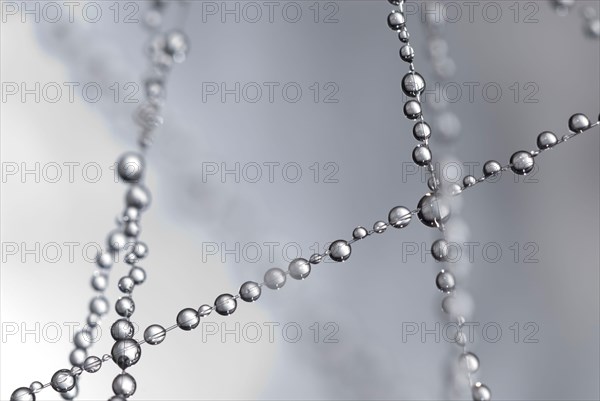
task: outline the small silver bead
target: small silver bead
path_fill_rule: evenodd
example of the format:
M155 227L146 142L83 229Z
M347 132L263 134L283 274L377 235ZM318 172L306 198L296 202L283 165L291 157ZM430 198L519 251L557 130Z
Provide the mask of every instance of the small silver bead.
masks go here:
M62 369L53 374L51 381L51 385L54 390L60 393L64 393L70 390L75 387L76 381L75 383L75 378L72 374L70 370L66 369Z
M202 318L208 316L212 311L213 309L214 308L209 305L203 304L205 305L201 305L198 310L198 316Z
M136 390L137 386L135 379L130 374L126 373L121 373L115 377L112 383L112 388L115 395L120 396L127 398L134 394Z
M163 342L166 337L166 330L161 325L155 324L147 327L144 333L144 339L148 344L153 345L157 345Z
M136 208L143 211L148 208L151 203L151 196L149 190L144 186L140 184L133 184L129 189L126 195L126 202L127 206Z
M96 263L99 267L104 269L108 269L112 267L113 263L112 255L110 253L106 252L101 252L97 255L96 262Z
M73 339L74 346L81 349L85 349L89 348L92 344L94 339L92 334L90 330L86 329L84 329L74 334Z
M411 211L407 208L403 206L396 206L389 211L388 218L388 222L395 228L403 228L409 225L410 221L411 221L412 217Z
M318 264L322 261L323 257L323 255L316 253L310 256L312 257L309 258L309 262L314 265Z
M61 397L65 400L72 400L76 398L79 394L79 387L76 378L75 382L75 386L70 390L66 392L62 393L60 393Z
M290 276L295 279L300 280L304 280L310 274L311 270L311 266L309 262L305 259L301 258L296 258L290 262L288 269Z
M108 312L109 306L108 300L103 296L98 296L93 298L90 302L89 309L91 313L96 314L102 316L106 314Z
M234 313L237 308L237 302L233 295L229 294L222 294L216 298L215 303L215 311L219 314L223 316L228 316Z
M87 357L87 351L84 349L80 348L76 348L70 353L69 360L71 364L71 365L81 367L85 361Z
M596 18L595 19L591 19L587 21L586 22L586 33L592 38L596 39L600 37L600 19Z
M128 237L135 237L139 236L141 229L139 223L136 221L129 221L124 224L123 231L124 235Z
M111 350L112 359L121 369L125 369L136 364L141 357L141 346L133 339L126 339L115 342Z
M115 309L117 313L121 316L126 317L131 317L135 311L135 304L132 298L128 296L120 297L115 304Z
M98 272L94 272L96 273L92 276L91 285L94 290L101 292L105 291L108 285L108 279L106 275Z
M346 240L336 240L330 245L329 250L329 254L331 259L337 262L343 262L349 258L351 254L351 247Z
M110 332L113 339L117 341L120 340L131 339L134 334L134 328L132 324L129 320L125 319L118 319L112 324Z
M424 145L419 145L415 147L412 153L412 158L415 164L422 166L426 166L430 164L432 160L432 154L428 146Z
M461 367L470 373L475 373L479 368L480 363L478 357L474 353L470 352L466 352L459 356L459 363Z
M463 180L463 184L465 187L469 187L475 185L477 181L477 180L474 176L470 175L466 175Z
M408 43L410 38L410 35L408 31L404 26L403 28L398 31L398 37L400 41L404 43Z
M411 97L415 97L419 94L425 89L426 85L424 78L420 74L416 72L409 72L403 77L401 86L403 91L407 96Z
M128 294L132 292L135 286L135 284L132 278L128 276L125 276L120 279L118 283L118 287L120 291L126 294Z
M118 168L117 166L119 177L128 183L137 182L142 178L144 168L144 158L141 154L134 152L128 152L123 154L118 161Z
M123 215L123 221L137 221L139 218L139 209L134 207L127 207L124 212Z
M472 396L474 401L490 401L491 399L491 392L489 388L485 385L480 382L477 382L473 385L472 390Z
M29 389L34 393L36 393L42 390L43 388L43 383L42 383L38 381L35 381L30 384Z
M286 282L286 275L284 271L278 268L271 268L265 273L264 277L264 281L266 286L271 289L276 290L284 286Z
M438 188L440 185L439 180L432 175L432 176L429 177L427 181L427 185L430 190L435 192Z
M399 30L403 28L405 24L405 18L403 14L400 12L395 10L389 14L387 19L388 25L392 30Z
M385 222L381 221L376 221L373 226L373 230L374 232L379 234L385 232L387 228L387 224Z
M189 41L186 35L182 32L178 30L174 30L166 34L165 52L171 56L176 63L180 63L185 61L187 54L189 50Z
M141 284L145 281L146 277L146 273L144 269L138 266L133 266L129 273L129 277L132 279L133 283L137 285Z
M185 308L178 313L176 320L177 325L183 330L188 331L194 329L199 325L200 319L196 310L191 308Z
M109 248L113 251L118 251L123 250L127 243L127 239L126 237L121 231L115 230L110 233L107 240L107 244Z
M365 238L368 234L368 232L364 227L360 226L359 226L355 228L352 233L353 239L358 240Z
M439 239L434 241L431 247L431 252L434 259L441 262L446 261L448 257L449 247L447 241L443 239Z
M90 373L94 373L100 370L100 369L102 365L102 360L96 356L89 356L85 361L83 365L83 369L87 372Z
M139 242L136 242L133 248L133 253L140 259L142 259L147 256L148 252L148 248L146 244L141 241L137 241Z
M453 291L455 287L455 280L454 275L450 272L445 270L441 270L438 274L436 278L436 285L439 290L443 292L448 293Z
M15 390L11 395L10 401L35 401L35 396L31 390L29 388L25 387L20 387Z
M496 161L492 160L486 162L483 167L483 173L485 177L489 177L500 172L502 168L502 166Z
M534 159L530 153L526 151L518 151L512 155L510 159L511 169L515 174L522 175L527 175L533 170L534 166Z
M555 134L551 132L547 131L546 131L539 134L536 141L538 149L545 149L553 147L557 142L558 140Z
M416 214L422 223L430 227L437 227L441 224L446 223L450 217L451 213L450 205L445 197L428 193L420 199L418 206L419 212Z
M584 131L590 127L590 120L585 115L581 113L577 113L570 117L568 125L570 131L575 132L580 132Z
M410 44L405 44L407 45L402 46L399 52L400 56L402 60L409 63L413 61L415 54L414 50Z
M248 302L253 302L259 299L262 291L260 286L255 282L251 281L247 281L241 285L239 292L240 297L243 301Z
M96 327L100 321L100 316L94 313L90 313L87 318L87 323L89 327Z
M421 105L419 101L413 99L408 101L404 104L403 110L406 117L411 120L416 120L420 118L422 114L422 109Z
M413 127L413 135L415 139L419 141L423 141L428 140L431 136L431 128L428 123L424 122L417 122Z

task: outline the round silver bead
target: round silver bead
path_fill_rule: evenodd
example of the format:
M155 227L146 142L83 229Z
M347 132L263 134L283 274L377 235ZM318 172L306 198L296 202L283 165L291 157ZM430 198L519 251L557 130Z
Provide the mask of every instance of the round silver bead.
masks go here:
M133 248L133 252L137 258L142 259L147 256L148 252L148 248L146 244L145 243L141 241L137 241L134 246Z
M538 149L545 149L553 147L557 142L558 140L555 134L551 132L547 131L546 131L539 134L536 141Z
M417 122L413 127L413 135L416 140L420 141L424 141L428 140L431 136L431 128L428 123L424 122Z
M110 233L107 240L107 244L110 249L115 252L124 249L127 243L127 239L126 237L121 231L115 230Z
M436 278L436 285L439 290L443 292L448 293L453 291L455 287L455 280L454 275L450 272L445 270L441 270L438 274Z
M385 232L387 228L388 225L385 222L381 221L376 221L373 226L373 230L374 232L379 234Z
M108 269L112 267L113 263L112 255L110 253L106 252L99 252L96 259L96 263L99 267L104 269Z
M316 253L310 256L312 257L309 258L309 262L314 265L318 264L322 261L323 257L323 255Z
M336 240L331 244L329 248L329 252L330 258L334 261L339 262L343 262L349 258L351 254L351 247L346 240Z
M99 323L101 319L100 316L94 313L90 313L87 318L87 323L89 327L96 327Z
M309 262L305 259L301 258L296 258L290 262L288 269L290 276L295 279L299 280L303 280L308 277L311 271L311 266Z
M441 224L446 223L450 217L451 213L450 206L445 197L428 193L420 199L418 206L419 212L416 214L422 223L430 227L437 227Z
M599 18L596 18L586 21L585 32L592 38L596 39L600 37L600 20Z
M92 288L97 291L101 292L105 291L108 285L108 279L106 275L99 273L95 273L92 278L91 283Z
M433 175L429 177L427 181L427 185L430 190L435 192L438 188L440 185L439 180L435 177Z
M431 250L432 255L434 259L441 262L446 261L448 257L449 247L447 241L443 239L438 239L432 243Z
M119 290L124 293L128 294L132 292L135 286L135 284L132 278L128 276L124 276L119 280L118 285Z
M196 328L199 325L200 319L196 310L191 308L185 308L180 311L177 316L176 321L177 324L182 330L189 331Z
M403 14L400 12L395 10L389 14L387 19L388 25L392 30L399 30L403 28L405 24L405 18Z
M208 316L212 312L213 308L212 306L204 304L205 305L201 305L198 310L198 316L202 318Z
M115 309L118 315L125 317L131 317L135 311L135 304L132 298L128 296L120 297L115 304Z
M140 235L141 229L139 223L136 221L129 221L124 224L123 231L124 235L128 237L136 237Z
M216 298L215 303L215 311L219 314L223 316L228 316L234 313L237 308L237 302L233 295L229 294L222 294Z
M121 373L115 377L112 383L112 388L115 395L120 396L127 398L134 394L136 390L137 385L135 379L130 374L126 373Z
M590 120L585 115L581 113L577 113L570 117L568 125L570 131L575 132L580 132L584 131L590 127Z
M355 228L352 233L353 239L358 240L365 238L368 234L368 232L364 227L360 226L359 226Z
M101 316L105 315L108 312L109 308L109 304L107 299L103 296L98 296L93 298L90 302L89 309L91 313Z
M38 381L35 381L30 384L29 389L34 393L36 393L42 390L43 388L43 383L42 383Z
M144 186L140 184L134 184L128 189L125 199L127 206L136 208L140 210L145 210L150 206L151 202L151 196L149 190Z
M146 277L146 273L144 269L143 268L138 266L134 266L129 272L129 276L133 282L133 283L137 285L141 284L145 281Z
M408 43L410 38L410 35L408 30L404 27L398 31L398 37L400 41L404 43Z
M89 373L94 373L98 371L99 371L102 366L102 360L96 356L90 356L84 361L83 368L84 370Z
M61 397L66 400L72 400L76 398L79 394L79 387L77 383L77 379L75 379L75 386L70 390L66 392L62 393L60 393Z
M390 210L388 216L388 220L389 224L395 228L403 228L410 224L412 217L411 211L407 208L402 206L396 206Z
M265 273L264 278L265 285L269 288L275 290L279 289L285 285L286 281L286 276L285 272L281 269L277 268L271 268Z
M430 164L432 160L432 154L428 146L424 145L419 145L415 147L412 153L412 158L415 164L422 166L426 166Z
M178 30L174 30L166 34L165 50L167 54L171 55L174 61L178 63L184 62L189 50L189 41L186 35L182 32Z
M410 97L415 97L419 94L425 89L426 85L424 78L420 74L416 72L409 72L403 77L401 86L404 94Z
M511 170L516 174L521 175L525 175L529 173L533 170L534 166L534 159L530 153L526 151L518 151L511 156L510 160Z
M75 387L76 381L75 383L75 378L72 374L70 370L66 369L61 369L54 373L51 379L51 387L56 391L60 393L64 393L70 390Z
M474 176L470 175L466 175L463 180L463 184L465 187L469 187L474 185L477 183L477 179Z
M120 178L129 183L138 182L142 177L144 169L144 159L142 155L138 153L134 152L127 152L120 157L117 168L118 172Z
M470 373L475 373L479 368L480 363L478 357L474 353L470 352L466 352L459 356L459 363L461 367Z
M414 59L415 54L414 50L410 44L405 44L407 45L402 46L399 52L401 59L406 62L411 63Z
M422 108L420 102L416 100L408 100L404 105L403 110L406 117L411 120L416 120L420 118L422 114Z
M113 360L121 369L125 369L136 364L139 360L141 356L141 348L139 344L135 340L131 339L124 339L116 342L113 346L111 350L111 355Z
M139 218L139 209L134 207L127 207L124 212L122 217L123 221L137 221Z
M166 337L166 330L161 325L155 324L147 327L144 332L144 339L148 344L153 345L157 345L163 342Z
M239 292L240 297L243 301L248 302L253 302L259 299L262 291L260 286L255 282L251 281L247 281L241 285Z
M69 359L70 363L74 366L81 367L85 361L87 357L87 352L85 349L79 348L75 348L70 354Z
M491 399L491 392L489 388L485 385L480 382L476 382L472 387L472 396L474 401L490 401Z
M11 395L10 401L35 401L35 395L29 388L25 387L20 387L15 390Z
M86 349L90 347L93 343L94 338L93 337L92 332L88 329L86 328L74 334L73 339L74 346L81 349Z
M485 177L489 177L500 172L502 170L502 166L496 161L492 160L486 162L483 167L483 173Z
M111 335L113 339L117 341L119 340L123 340L132 338L134 334L134 328L132 324L129 320L125 319L118 319L112 324L111 329Z

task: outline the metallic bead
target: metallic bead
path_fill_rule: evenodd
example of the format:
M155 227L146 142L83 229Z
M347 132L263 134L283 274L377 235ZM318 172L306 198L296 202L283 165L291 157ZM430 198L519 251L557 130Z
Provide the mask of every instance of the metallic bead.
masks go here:
M277 268L271 268L265 273L264 278L265 285L269 288L275 290L280 288L284 286L286 282L286 276L285 272L281 269Z
M456 344L462 347L466 345L468 341L467 335L464 332L460 330L456 333L455 340Z
M108 312L109 308L109 304L107 299L103 296L98 296L93 298L90 302L89 309L91 313L96 314L102 316L106 314Z
M419 94L425 89L426 85L424 78L420 74L416 72L409 72L403 77L401 86L404 94L410 97L415 97Z
M387 19L388 25L392 30L397 30L395 31L402 29L405 25L405 19L404 15L400 12L396 10L394 10L389 14Z
M11 395L10 401L35 401L36 397L30 389L26 387L20 387L22 388L17 388Z
M79 394L79 387L76 378L75 382L75 386L70 390L66 392L62 393L60 393L61 397L65 400L72 400L76 398Z
M149 190L144 186L140 184L133 184L129 189L126 195L125 199L127 206L134 207L140 210L144 210L150 206L151 202L151 196Z
M423 141L428 140L431 136L431 128L429 124L425 122L417 122L413 127L413 135L415 139L419 141Z
M145 281L146 277L146 273L144 269L138 266L134 266L129 272L129 276L133 282L137 285L141 284Z
M311 270L311 266L309 262L305 259L301 258L296 258L290 262L288 267L288 271L291 277L298 280L304 280L310 274Z
M139 217L139 209L134 207L127 207L124 212L123 215L123 221L137 221Z
M480 363L478 357L474 353L470 352L465 352L459 356L459 363L461 367L470 373L475 373L479 368Z
M70 370L66 369L62 369L53 374L51 381L51 385L54 390L60 393L64 393L72 389L76 385L75 379Z
M146 244L141 241L137 241L139 242L136 242L133 248L133 252L137 258L142 259L147 256L148 252L148 248Z
M553 147L557 142L558 140L555 134L551 132L547 131L540 133L537 138L537 147L540 149L545 149Z
M401 206L396 206L390 210L388 216L388 220L389 224L396 228L403 228L407 226L410 222L412 218L411 212L408 208Z
M431 252L434 259L441 262L447 260L449 250L449 246L446 240L442 239L437 239L439 240L434 241L431 247Z
M529 173L533 170L534 166L534 159L530 153L526 151L518 151L511 156L510 160L511 170L516 174L521 175L525 175Z
M420 199L418 206L419 212L416 214L422 223L430 227L437 227L441 224L446 223L450 217L451 211L448 201L442 196L429 193L424 196Z
M578 113L570 117L568 125L570 131L575 132L582 132L590 127L590 120L584 114Z
M76 347L82 349L86 349L90 347L93 343L94 338L91 331L86 328L79 331L74 334L73 338L73 342Z
M94 290L101 292L105 291L108 285L108 277L104 274L98 272L94 272L96 273L92 276L91 285Z
M118 285L118 287L121 292L128 294L132 292L135 286L133 279L128 276L124 276L119 280Z
M239 292L240 297L243 301L248 302L253 302L257 300L260 296L262 291L260 286L255 282L251 281L247 281L241 285Z
M137 256L132 252L128 252L130 253L126 254L124 259L125 263L132 265L136 264L139 260Z
M100 267L104 269L108 269L112 267L113 263L112 255L110 253L106 252L99 252L96 259L96 264Z
M600 19L596 18L594 19L588 20L585 27L585 31L588 35L589 36L595 39L599 38L600 36Z
M97 326L99 323L101 319L100 320L100 316L94 313L90 313L87 318L87 325L92 328Z
M196 310L191 308L186 308L181 310L178 314L176 318L176 323L182 330L189 331L196 328L199 325L200 319Z
M343 262L349 258L351 254L351 247L346 240L336 240L330 245L329 250L329 254L332 260L339 262Z
M83 368L84 370L89 373L94 373L100 370L100 369L102 365L102 360L96 356L90 356L84 361Z
M408 30L404 27L398 31L398 37L400 41L404 43L408 43L410 38L410 35Z
M132 324L129 320L123 318L117 320L112 324L111 329L111 335L114 340L118 341L132 338L134 334L134 328Z
M502 170L502 166L497 161L491 160L485 163L483 167L483 173L485 177L489 177L500 172Z
M123 231L124 235L128 237L135 237L139 236L141 229L139 223L136 221L129 221L124 224Z
M355 228L352 233L353 239L358 240L365 238L368 234L368 232L364 227L360 226L359 226Z
M466 175L463 180L463 184L465 187L469 187L475 185L477 181L477 180L474 176L470 175Z
M401 59L406 62L410 63L413 61L415 54L414 50L410 44L405 44L407 45L402 46L399 52Z
M420 118L422 114L422 108L420 102L416 100L408 100L404 105L403 110L406 117L411 120L415 120Z
M212 306L204 304L205 305L201 305L198 310L198 316L202 318L208 316L212 312L213 308Z
M127 239L126 237L121 231L115 230L110 233L107 240L107 244L109 248L113 251L118 251L123 250L127 243Z
M453 291L455 287L455 280L454 275L450 272L445 270L441 270L438 274L436 278L436 285L439 290L443 292L448 293Z
M444 193L451 196L455 196L461 193L462 192L462 188L459 184L455 183L449 183L451 184L447 184L444 188Z
M144 169L144 157L140 154L136 152L127 152L120 157L118 161L117 169L119 176L123 180L128 183L138 182L142 177Z
M310 256L312 257L309 258L309 262L314 265L321 263L323 256L324 255L316 253Z
M374 232L379 234L385 232L386 228L387 230L387 225L385 222L381 221L376 221L373 226L373 230Z
M139 360L141 356L141 348L139 344L135 340L131 339L124 339L116 342L113 346L111 350L111 355L114 362L122 369L126 369L131 366L135 365Z
M438 179L432 175L428 178L427 183L427 185L430 190L435 192L438 188L439 188L440 184Z
M38 381L35 381L30 384L29 389L34 393L36 393L42 390L43 388L43 383L42 383Z
M422 144L415 147L412 153L412 158L415 164L422 166L426 166L430 164L432 160L432 154L428 146Z
M489 388L485 385L480 382L476 382L472 387L472 396L474 401L490 401L491 399L491 392Z
M233 295L229 294L222 294L217 297L214 304L215 306L215 311L219 314L223 316L228 316L234 313L237 308L237 302Z
M135 380L130 374L126 373L121 373L115 377L112 383L112 388L115 395L120 396L127 398L134 394L136 390L137 385Z
M144 339L148 344L153 345L157 345L163 342L166 337L166 330L161 325L155 324L147 327L144 333Z
M182 32L178 30L174 30L167 33L166 36L165 49L164 47L165 52L171 56L176 63L180 63L185 61L187 54L189 50L189 41L186 35Z
M115 304L115 309L118 315L125 317L131 317L135 311L135 304L132 298L128 296L120 297Z
M87 357L87 351L84 349L80 348L76 348L71 352L69 357L69 361L71 365L81 367Z

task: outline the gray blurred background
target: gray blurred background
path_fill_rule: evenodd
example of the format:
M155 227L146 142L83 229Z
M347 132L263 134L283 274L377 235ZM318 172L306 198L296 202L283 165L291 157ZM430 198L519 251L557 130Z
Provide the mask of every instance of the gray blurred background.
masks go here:
M399 83L408 66L398 58L399 40L386 24L388 1L273 2L273 15L262 1L257 3L261 18L244 2L190 2L189 6L168 4L166 27L182 26L192 42L189 57L171 73L163 127L149 155L148 185L153 193L153 206L144 216L142 236L151 252L143 264L149 279L133 293L137 308L133 319L142 330L150 324L172 325L178 310L212 302L221 292L235 293L244 280L260 280L267 267L284 267L299 251L305 258L335 239L350 238L355 225L371 226L397 204L413 209L427 188L422 174L413 174L411 124L402 114L403 97ZM86 244L103 243L122 207L125 186L114 182L112 164L122 152L135 146L138 130L131 117L138 104L125 102L131 83L140 83L148 65L143 50L148 38L141 22L126 23L127 16L140 18L149 3L102 2L99 22L87 22L78 11L74 21L48 22L41 3L39 23L33 15L8 13L3 1L1 154L2 160L1 399L8 399L13 390L37 380L47 383L55 370L69 367L69 325L84 322L92 292L88 282L95 266L83 257ZM442 296L433 283L439 267L426 252L439 233L414 220L406 229L389 231L354 245L351 258L343 264L320 263L303 283L291 279L278 293L266 289L255 305L240 304L232 317L212 316L194 332L172 331L161 346L144 346L140 362L128 370L137 379L136 399L470 399L468 389L450 376L460 351L444 337L446 318L439 309ZM506 173L497 183L484 183L465 193L457 207L457 243L475 242L472 264L464 253L456 267L460 289L470 292L474 305L469 321L479 325L469 348L480 357L481 367L474 377L490 386L495 399L598 399L600 366L599 334L599 132L598 127L535 160L539 168L527 181ZM463 177L471 165L479 176L483 162L493 158L505 164L515 150L534 150L536 135L545 130L566 134L568 117L580 111L595 121L600 109L600 45L584 33L582 11L588 5L598 10L599 1L579 1L567 16L558 16L548 1L478 2L470 20L466 6L458 1L462 17L449 8L443 33L457 68L447 92L462 86L463 94L447 108L461 118L460 137L451 143L433 140L434 160L459 160ZM419 2L407 16L417 69L435 89ZM81 376L80 400L107 399L111 394L110 383L119 370L112 362L97 373ZM52 94L7 96L5 82L31 87L57 83L64 91L55 103ZM70 100L64 82L97 83L104 89L99 102L90 102L78 88ZM113 311L104 321L104 334L90 352L96 356L108 352L112 344L107 325L117 316ZM214 83L234 88L237 81L249 91L234 95L208 94ZM116 280L128 271L122 262L113 267L109 299L117 299ZM483 94L485 85L502 88L502 96L495 103ZM222 166L233 169L239 162L239 183L232 174L221 177ZM297 102L289 101L295 91L281 92L286 85L303 90ZM44 390L37 399L61 399L53 390ZM54 163L61 166L62 178L52 184ZM23 167L32 169L40 162L39 175L22 175ZM100 165L102 176L94 183L94 171L82 167ZM256 85L263 89L262 99L251 103ZM268 82L276 83L272 102L268 98ZM71 181L64 163L76 163ZM262 178L253 183L257 164L261 166ZM477 83L469 100L466 83ZM498 9L502 13L497 22L488 22ZM75 242L72 258L65 243ZM298 167L303 176L293 183ZM267 165L275 166L271 181ZM139 91L129 99L143 100ZM56 259L55 244L63 255ZM215 165L220 173L208 174Z

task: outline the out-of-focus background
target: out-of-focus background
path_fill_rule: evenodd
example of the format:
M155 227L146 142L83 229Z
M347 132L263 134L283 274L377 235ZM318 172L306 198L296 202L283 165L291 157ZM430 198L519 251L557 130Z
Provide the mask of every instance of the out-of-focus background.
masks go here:
M148 273L147 281L135 289L137 339L148 324L172 325L179 309L210 303L222 292L235 293L244 280L260 281L267 267L283 267L298 254L306 257L338 238L349 238L355 225L371 226L397 204L413 208L427 188L424 176L412 166L412 124L403 116L400 80L409 67L397 56L401 43L385 22L392 5L383 1L167 2L165 28L183 28L192 43L187 61L172 70L161 132L148 154L147 182L154 200L142 223L142 237L151 252L142 264ZM69 367L70 329L84 323L92 290L89 285L95 246L103 243L123 205L125 185L114 180L114 162L121 153L136 146L138 130L130 116L143 99L141 82L148 69L143 49L149 38L141 19L151 2L74 2L73 21L63 3L3 1L1 33L2 137L1 399L9 399L13 390L37 380L46 383L57 369ZM143 347L141 361L128 370L137 380L136 399L158 400L237 399L470 399L469 390L451 373L461 350L447 338L451 329L439 306L443 297L434 284L438 268L427 249L440 234L414 219L406 229L393 229L355 245L347 263L322 263L302 283L291 279L278 293L266 289L256 304L241 304L230 318L211 315L195 332L171 331L162 345ZM598 127L535 160L538 168L525 179L506 172L496 183L485 183L465 192L456 208L455 239L462 249L455 265L460 291L470 292L473 341L467 345L482 361L475 378L489 385L496 399L599 399L599 297L599 132ZM585 31L583 14L599 9L599 1L578 1L567 15L558 15L549 1L483 2L408 2L407 17L417 70L426 78L433 105L425 111L433 116L438 102L461 120L457 139L440 141L434 126L432 151L447 181L475 172L490 158L506 163L514 151L535 149L536 135L545 130L566 134L568 117L579 111L596 121L600 107L600 45ZM457 69L453 77L438 85L428 55L424 21L430 7L437 7L444 22L442 35ZM108 362L98 373L81 376L80 400L109 399L117 366ZM90 354L101 355L110 351L109 325L116 315L112 309ZM116 281L129 270L123 262L114 266L108 296L112 304L118 296ZM37 399L61 399L48 388ZM455 120L440 120L442 132Z

